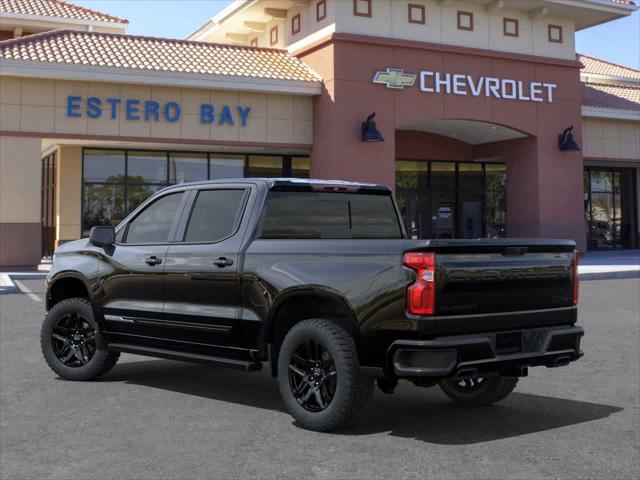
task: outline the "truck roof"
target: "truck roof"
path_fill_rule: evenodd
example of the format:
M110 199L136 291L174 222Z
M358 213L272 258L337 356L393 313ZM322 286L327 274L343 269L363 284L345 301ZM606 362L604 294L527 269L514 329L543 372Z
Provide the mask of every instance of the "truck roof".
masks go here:
M175 188L179 187L214 184L214 185L232 183L264 183L269 190L313 190L320 189L339 192L344 191L352 192L357 191L374 191L378 193L382 193L391 192L391 189L385 185L369 183L338 180L287 178L286 177L280 178L245 177L243 178L232 178L182 183L177 185L173 185L167 188Z

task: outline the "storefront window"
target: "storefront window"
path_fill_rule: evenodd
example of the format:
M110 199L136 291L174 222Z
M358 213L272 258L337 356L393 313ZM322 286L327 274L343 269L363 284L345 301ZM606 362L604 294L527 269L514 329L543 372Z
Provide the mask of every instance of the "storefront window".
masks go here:
M85 184L84 188L83 209L83 236L88 236L90 229L94 226L117 225L125 217L125 200L124 185L108 184Z
M590 249L636 248L637 242L636 233L636 223L637 215L636 210L634 169L620 168L604 168L590 167L585 170L585 215L587 223L588 238Z
M458 214L456 219L457 225L457 230L462 238L479 238L483 236L483 231L482 227L483 215L482 209L483 203L483 189L484 185L483 172L483 165L476 163L458 163L458 183L457 210Z
M210 154L210 171L211 179L238 178L244 177L245 155L236 155Z
M396 164L396 199L407 230L409 238L431 238L431 231L430 199L429 184L429 162L423 161L412 161L398 160Z
M188 153L178 152L176 153L171 153L169 157L169 182L173 184L180 183L207 180L208 176L207 157L207 153Z
M157 191L171 184L212 179L255 177L276 177L291 176L302 178L309 178L309 159L305 157L297 157L270 155L225 154L199 152L181 152L103 149L92 149L88 148L83 150L82 234L87 237L92 226L101 225L117 225L124 217Z
M484 236L489 238L506 237L506 232L507 210L506 205L507 179L506 166L503 164L485 164L485 203L484 212L485 232Z
M83 173L84 182L122 182L125 174L125 155L124 151L110 150L84 150Z
M308 157L291 157L291 176L297 178L310 178L310 166Z
M407 229L408 235L412 238L478 238L483 236L496 237L505 236L506 213L506 170L504 164L488 164L469 162L450 162L399 160L396 163L396 198Z
M432 238L453 238L457 236L455 231L456 211L455 205L456 201L456 164L452 162L432 162L431 165L432 221Z
M167 154L163 152L155 152L129 151L127 157L127 183L134 183L167 184Z
M282 177L283 175L282 157L258 155L249 155L247 166L247 177L254 177L273 178Z

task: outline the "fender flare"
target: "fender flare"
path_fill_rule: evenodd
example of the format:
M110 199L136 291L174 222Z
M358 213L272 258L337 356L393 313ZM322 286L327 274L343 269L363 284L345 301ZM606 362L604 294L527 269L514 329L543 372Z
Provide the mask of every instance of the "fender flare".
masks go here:
M61 271L54 274L54 276L47 280L47 288L45 300L45 307L47 311L51 308L50 301L52 290L57 283L66 279L71 279L80 281L83 285L88 294L88 298L92 306L95 320L102 328L102 318L100 313L96 306L94 288L86 277L79 273L71 271Z
M355 332L359 332L359 326L357 321L357 317L351 305L345 297L339 292L333 288L322 285L307 285L303 286L288 288L282 292L275 298L265 322L263 339L265 348L270 343L276 328L276 317L279 310L285 303L293 299L306 296L310 296L330 300L341 306L348 314L351 325Z

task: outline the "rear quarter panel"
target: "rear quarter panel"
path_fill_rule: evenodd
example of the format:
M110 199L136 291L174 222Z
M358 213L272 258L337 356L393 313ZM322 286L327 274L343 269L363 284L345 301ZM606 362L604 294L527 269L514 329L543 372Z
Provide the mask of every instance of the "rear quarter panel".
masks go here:
M242 280L242 294L243 302L241 314L245 334L256 341L267 333L270 314L280 300L296 293L312 293L342 299L349 309L363 334L368 335L376 332L413 330L416 323L405 316L405 289L412 281L413 273L402 266L402 251L415 244L409 240L254 240L245 252Z

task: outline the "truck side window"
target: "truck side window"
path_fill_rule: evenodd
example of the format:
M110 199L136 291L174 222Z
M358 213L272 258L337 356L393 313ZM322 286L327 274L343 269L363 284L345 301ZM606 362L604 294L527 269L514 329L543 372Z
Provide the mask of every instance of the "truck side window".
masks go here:
M268 195L266 205L259 225L258 238L273 239L402 239L402 233L398 218L390 195L312 192L270 191Z
M183 192L166 195L160 198L148 206L137 216L130 222L126 232L125 243L129 244L152 243L164 243L168 242L172 226L181 203Z
M214 242L219 241L230 236L235 232L244 202L246 189L216 189L214 190L203 190L198 193L188 224L184 241L193 243L202 242Z

